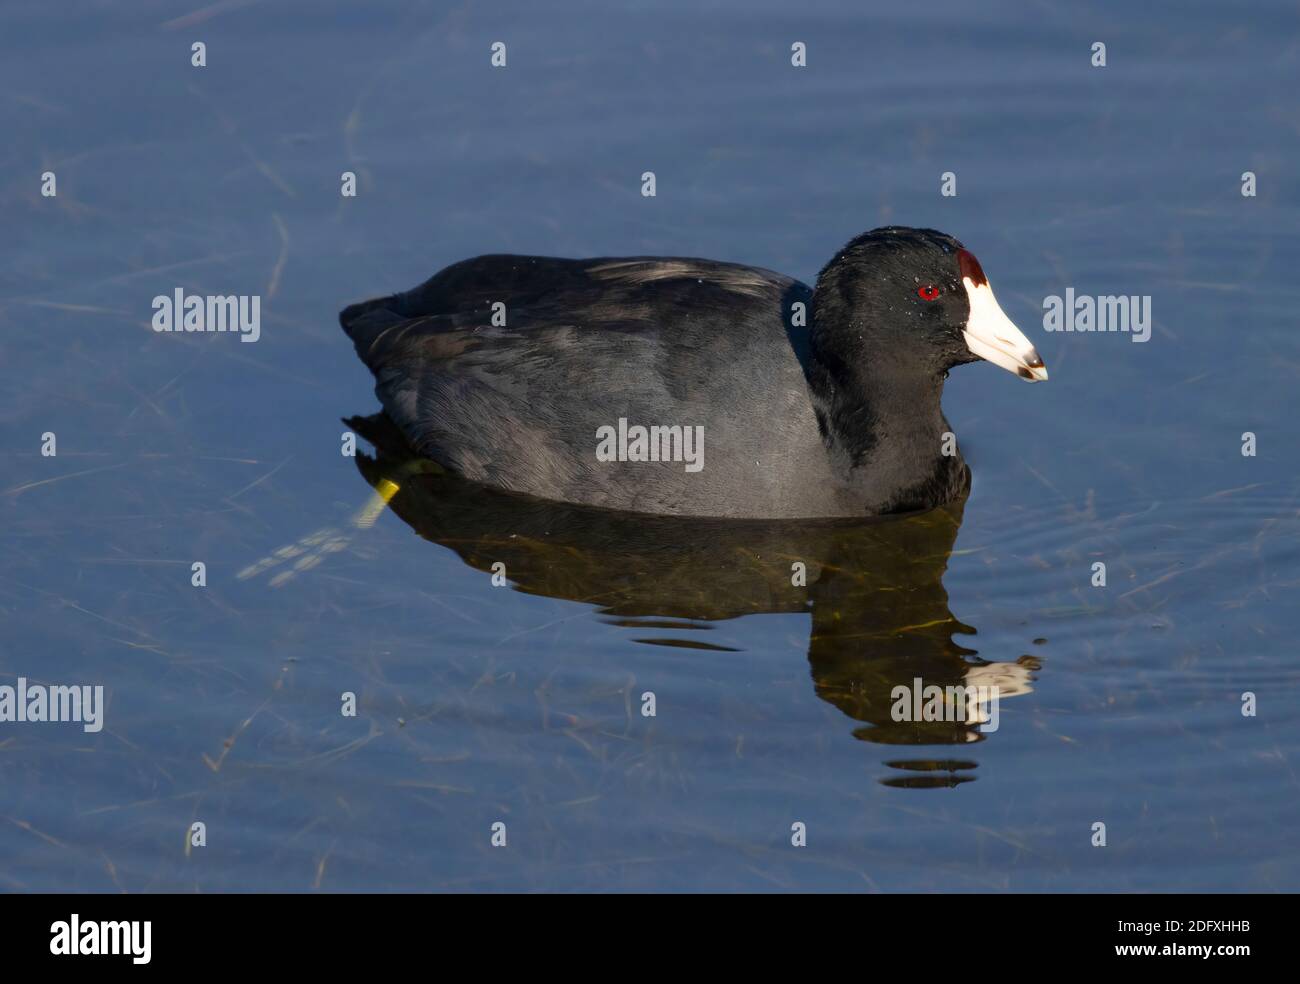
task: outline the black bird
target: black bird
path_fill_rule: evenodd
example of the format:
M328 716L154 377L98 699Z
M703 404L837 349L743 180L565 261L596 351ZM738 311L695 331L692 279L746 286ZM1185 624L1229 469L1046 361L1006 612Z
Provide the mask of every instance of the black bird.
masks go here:
M657 257L570 259L495 254L454 263L412 291L349 306L339 319L377 381L376 392L385 410L417 452L467 479L535 497L652 514L747 518L802 518L876 515L928 509L963 498L970 486L969 468L943 435L951 430L939 405L948 369L983 358L1032 381L1048 378L1035 348L1002 312L976 258L951 236L931 230L887 226L848 242L820 272L815 289L770 270L700 259Z

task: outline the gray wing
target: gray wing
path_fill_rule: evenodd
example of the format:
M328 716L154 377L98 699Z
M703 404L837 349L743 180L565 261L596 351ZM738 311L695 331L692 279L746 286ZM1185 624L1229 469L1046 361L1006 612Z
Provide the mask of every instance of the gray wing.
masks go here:
M748 409L772 413L771 388L787 391L796 427L813 427L799 361L789 348L782 308L787 295L807 288L775 273L703 260L647 258L572 260L491 255L453 265L413 291L347 308L340 319L377 381L376 392L386 411L420 453L473 480L536 496L634 510L730 515L738 483L754 496L780 497L772 470L761 466L781 438L741 420ZM678 462L612 464L596 460L597 428L617 425L619 416L644 425L705 426L705 470L689 475ZM504 302L506 325L492 325L494 302ZM756 433L765 436L763 447L754 446Z

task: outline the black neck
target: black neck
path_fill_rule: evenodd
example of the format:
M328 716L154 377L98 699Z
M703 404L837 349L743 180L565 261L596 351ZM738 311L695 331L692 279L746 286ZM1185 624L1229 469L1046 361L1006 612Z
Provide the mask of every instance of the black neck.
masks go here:
M941 410L944 373L908 362L886 346L870 344L869 335L858 336L861 347L853 353L852 364L819 346L814 328L809 353L808 376L819 427L838 479L859 494L871 508L904 511L913 497L931 495L938 489L947 497L958 497L968 481L964 464L952 441L947 442L954 454L944 455L945 435L951 429ZM893 490L889 502L884 501L885 489Z

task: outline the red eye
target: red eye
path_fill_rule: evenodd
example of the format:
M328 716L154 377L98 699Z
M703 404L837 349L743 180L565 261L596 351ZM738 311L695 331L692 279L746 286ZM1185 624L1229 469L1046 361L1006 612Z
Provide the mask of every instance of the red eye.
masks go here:
M936 300L941 291L935 286L931 285L926 285L918 288L917 293L922 300L929 301Z

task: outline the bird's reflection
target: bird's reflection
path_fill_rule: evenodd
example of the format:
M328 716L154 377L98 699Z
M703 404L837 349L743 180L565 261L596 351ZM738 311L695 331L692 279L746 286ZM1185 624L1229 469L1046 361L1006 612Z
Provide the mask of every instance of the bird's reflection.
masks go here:
M954 640L976 632L953 617L942 579L961 522L962 504L906 518L791 522L684 519L607 511L542 500L486 488L441 472L434 464L413 454L391 421L382 414L346 422L375 447L375 457L357 453L358 469L399 517L424 538L454 550L468 565L486 572L503 563L509 580L521 592L596 605L615 624L647 630L699 628L701 623L760 613L809 613L811 625L808 656L815 693L861 724L852 733L861 740L890 745L964 745L985 739L990 709L976 699L935 721L912 713L912 700L900 711L898 687L995 688L999 698L1028 693L1037 663L1029 656L1013 662L989 662ZM890 757L885 785L908 787L950 786L972 780L976 763L966 756ZM643 638L647 642L717 648L709 644Z

